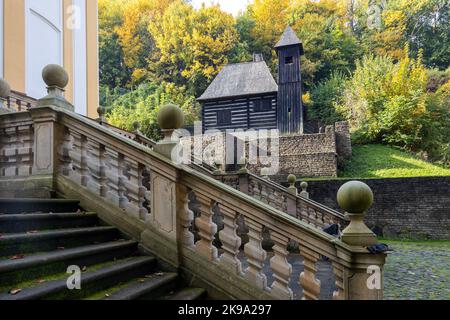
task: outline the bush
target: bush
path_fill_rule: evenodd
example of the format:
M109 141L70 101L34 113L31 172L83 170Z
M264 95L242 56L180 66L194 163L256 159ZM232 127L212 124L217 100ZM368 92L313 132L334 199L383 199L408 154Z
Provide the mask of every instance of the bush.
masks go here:
M346 78L342 73L334 73L329 79L313 87L311 91L311 95L312 105L309 105L307 110L309 119L322 121L324 124L329 125L333 124L344 119L343 114L336 109L342 103L345 86Z
M385 143L398 146L420 154L425 158L433 161L448 162L449 132L449 96L448 83L442 86L435 92L427 92L428 78L429 73L422 64L420 54L417 60L408 58L408 48L405 48L405 57L396 64L388 57L370 55L357 62L357 67L353 76L347 83L343 96L343 103L336 108L348 119L353 135L353 141L357 143Z
M133 130L133 123L138 120L141 125L141 131L147 136L155 140L159 140L161 136L157 122L157 114L160 107L168 103L173 103L180 106L186 117L186 125L193 124L199 117L199 106L194 97L187 94L185 88L181 88L177 87L173 84L163 82L159 85L152 83L142 84L134 90L118 97L107 110L107 121L111 124L127 130Z

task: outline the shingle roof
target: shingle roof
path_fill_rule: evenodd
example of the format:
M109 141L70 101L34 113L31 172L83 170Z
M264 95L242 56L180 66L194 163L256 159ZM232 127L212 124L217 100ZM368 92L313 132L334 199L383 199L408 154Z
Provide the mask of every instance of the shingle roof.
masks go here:
M278 91L278 87L267 65L263 60L258 62L253 62L230 64L223 67L223 68L203 94L198 100L201 101L222 98L251 95L276 92Z
M302 44L301 42L294 31L290 26L288 26L283 33L279 41L275 46L275 48L283 47L288 46Z

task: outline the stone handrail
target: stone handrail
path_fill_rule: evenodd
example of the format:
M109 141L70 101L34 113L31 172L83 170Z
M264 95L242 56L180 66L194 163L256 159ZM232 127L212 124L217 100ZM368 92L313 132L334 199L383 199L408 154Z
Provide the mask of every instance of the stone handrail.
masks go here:
M377 242L370 235L350 232L345 233L348 244L319 230L315 226L300 220L192 168L172 162L168 155L177 142L170 139L171 128L160 124L166 138L151 148L111 130L95 121L87 119L64 107L59 90L65 86L48 83L50 95L38 101L38 105L27 112L0 115L0 129L5 138L1 140L0 187L14 188L16 182L19 189L33 188L34 182L45 178L50 188L65 196L79 199L84 209L97 211L102 219L119 227L123 231L139 241L143 249L151 251L164 261L207 288L212 297L225 297L239 299L291 299L300 295L305 299L321 299L323 286L318 279L317 263L326 260L335 283L332 299L382 299L382 272L378 275L381 286L368 286L370 268L382 271L385 254L372 254L364 247ZM344 192L340 199L355 220L350 223L349 229L361 230L362 214L352 210L353 206L364 211L367 203L353 205L355 198L346 198L352 192ZM295 282L290 281L294 275L292 265L287 261L295 257L302 270ZM263 247L263 231L267 231L274 245L268 253ZM248 242L244 243L237 231L240 220L247 228ZM213 220L218 211L223 218L223 229L219 231ZM291 242L297 243L299 254L293 254L287 250ZM195 203L200 214L195 219L192 208ZM172 106L166 114L170 118L177 109ZM197 242L193 232L193 225L197 232ZM268 273L274 280L269 284ZM217 236L221 244L214 243Z
M16 111L25 111L36 105L37 100L31 97L30 97L23 93L16 91L12 90L10 94L6 99L6 105L8 109Z

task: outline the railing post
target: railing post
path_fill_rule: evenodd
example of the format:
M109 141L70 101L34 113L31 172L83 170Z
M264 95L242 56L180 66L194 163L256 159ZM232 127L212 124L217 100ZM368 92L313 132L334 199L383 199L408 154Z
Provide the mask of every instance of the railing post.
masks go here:
M296 217L297 215L297 199L298 191L295 185L297 179L295 175L291 174L290 173L287 180L289 184L287 191L295 197L286 197L287 205L287 213L292 216Z
M300 196L304 198L309 199L309 192L307 191L308 185L309 184L305 181L302 181L300 185L301 189Z
M141 241L143 246L156 254L162 259L173 266L178 267L180 263L180 258L179 249L183 246L193 247L192 238L188 233L189 221L192 215L187 205L187 189L178 185L178 170L161 161L155 161L150 175L151 205L151 213L149 217L148 226L141 236ZM173 149L177 146L178 142L172 139L172 133L183 125L184 120L184 116L181 110L177 106L171 105L166 105L159 110L158 117L158 122L161 128L165 138L156 144L154 151L170 159L171 159Z
M8 113L11 112L7 106L7 100L11 93L10 85L3 79L0 78L0 114ZM6 102L6 106L5 104Z
M63 96L64 89L68 82L68 76L66 71L61 67L57 65L48 65L43 69L42 76L44 81L47 85L48 92L47 96L37 101L37 106L29 109L34 123L34 132L35 136L34 143L34 158L33 175L53 175L58 167L58 154L57 149L64 136L63 128L56 124L57 119L57 115L55 111L47 107L59 107L73 111L73 107Z
M368 228L364 222L364 218L365 212L369 209L373 202L373 193L369 186L359 181L352 181L343 185L339 190L337 194L337 200L341 208L346 211L350 219L350 223L347 228L342 231L342 241L356 249L372 246L378 242L375 234ZM378 300L383 298L383 267L386 255L383 253L370 253L367 249L360 252L356 250L352 253L351 267L345 272L346 276L343 280L342 286L348 290L345 296L351 300Z

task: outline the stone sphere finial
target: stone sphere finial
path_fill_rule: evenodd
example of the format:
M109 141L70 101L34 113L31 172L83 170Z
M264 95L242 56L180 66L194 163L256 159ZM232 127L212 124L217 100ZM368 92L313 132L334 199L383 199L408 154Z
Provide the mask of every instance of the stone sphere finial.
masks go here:
M133 128L135 132L139 131L141 127L141 123L138 121L134 121L133 124Z
M162 130L175 130L181 128L184 124L185 117L183 112L177 105L171 104L167 104L160 109L158 113L157 120L159 125Z
M341 186L337 194L337 201L340 207L348 213L364 213L370 208L373 203L373 193L369 186L363 182L357 181L350 181Z
M44 68L42 72L42 77L44 81L48 87L57 87L61 89L63 89L67 86L69 79L68 75L65 69L59 65L55 64L50 64L45 67Z
M347 212L348 218L351 220L349 224L342 232L341 240L350 245L367 247L377 243L376 235L368 228L364 221L365 212L369 209L373 202L373 192L367 184L359 181L351 181L346 183L338 190L337 197L337 201L340 207Z
M287 182L291 185L294 185L296 182L297 178L294 174L290 174L287 178Z
M308 187L308 183L306 181L302 181L300 185L301 189L306 192Z
M8 82L1 78L0 79L0 98L6 99L7 98L10 96L11 90L10 86Z

